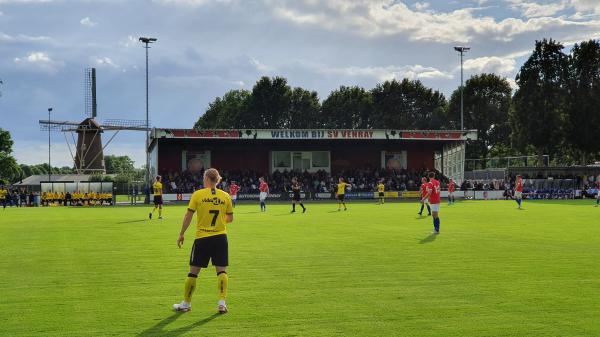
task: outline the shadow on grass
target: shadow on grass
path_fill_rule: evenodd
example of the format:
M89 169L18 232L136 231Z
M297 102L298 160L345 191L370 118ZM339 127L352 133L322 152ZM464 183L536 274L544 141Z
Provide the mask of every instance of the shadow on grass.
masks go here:
M140 333L137 337L163 336L174 337L179 336L188 332L194 329L202 326L208 323L221 315L222 314L216 313L203 319L189 325L169 331L163 329L186 313L177 313L177 312L162 320L155 325Z
M419 244L425 244L430 243L436 240L436 239L438 235L434 234L430 234L430 235L423 239L419 241Z
M135 223L136 222L144 222L148 220L149 219L142 219L140 220L134 220L119 222L117 224Z

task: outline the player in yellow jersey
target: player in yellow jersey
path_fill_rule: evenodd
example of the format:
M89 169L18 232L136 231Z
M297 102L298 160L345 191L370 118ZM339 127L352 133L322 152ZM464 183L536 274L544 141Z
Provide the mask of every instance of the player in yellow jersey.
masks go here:
M152 219L153 214L158 208L159 218L160 219L162 219L162 204L163 206L162 189L163 187L161 181L162 179L160 175L156 176L155 181L152 186L154 198L154 206L153 210L149 214L149 218Z
M385 202L385 189L384 180L381 180L377 186L379 200L379 204L384 204Z
M6 207L7 196L8 192L4 187L5 186L0 186L0 202L3 206L3 209L7 208Z
M344 181L344 178L340 177L337 186L336 196L338 200L338 211L341 211L341 207L343 204L345 212L347 209L345 202L345 196L346 188L352 185Z
M218 312L222 314L227 313L226 298L227 294L228 278L226 270L228 263L228 246L226 224L233 222L233 210L231 198L228 193L216 188L221 179L218 171L213 168L205 170L203 180L204 188L193 193L185 215L177 243L180 249L184 242L184 235L192 220L194 213L196 213L197 223L196 238L192 247L190 259L190 271L185 281L184 300L180 303L172 305L175 311L187 312L191 310L191 299L196 286L196 281L201 268L207 268L210 259L216 269L220 299L218 303Z

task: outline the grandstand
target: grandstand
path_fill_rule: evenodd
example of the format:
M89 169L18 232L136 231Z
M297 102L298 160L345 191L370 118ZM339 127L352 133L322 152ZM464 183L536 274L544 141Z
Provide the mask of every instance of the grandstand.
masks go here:
M294 175L299 175L307 192L316 197L330 198L330 186L337 176L343 175L356 184L354 192L365 193L354 197L371 197L378 178L387 178L388 189L396 191L414 191L418 189L418 179L425 171L436 170L446 177L462 182L464 178L464 152L467 140L477 139L476 131L462 131L438 130L434 131L394 130L346 130L342 129L320 130L223 130L153 129L150 147L151 171L164 177L167 189L165 200L185 200L200 183L202 169L214 166L221 169L227 182L235 180L242 185L241 198L246 193L257 193L256 181L261 175L269 178L274 192L283 192L283 186Z

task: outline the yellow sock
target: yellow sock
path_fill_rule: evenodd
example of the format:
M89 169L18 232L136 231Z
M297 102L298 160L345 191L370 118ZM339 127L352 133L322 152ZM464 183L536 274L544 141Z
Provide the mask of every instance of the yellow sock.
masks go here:
M197 275L196 275L190 273L186 279L185 283L184 300L185 302L190 303L191 303L191 301L192 295L196 287L196 285Z
M158 211L159 213L159 217L162 216L162 210L160 207Z
M220 272L219 272L217 276L218 280L218 288L219 292L220 300L225 300L227 296L228 278L228 274L224 271Z

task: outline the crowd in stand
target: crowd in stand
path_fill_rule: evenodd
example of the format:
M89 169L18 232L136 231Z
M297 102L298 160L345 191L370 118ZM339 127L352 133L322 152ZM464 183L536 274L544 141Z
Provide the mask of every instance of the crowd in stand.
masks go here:
M317 193L327 193L332 191L339 177L344 177L352 186L350 191L359 192L367 192L374 191L379 182L383 180L387 190L394 191L417 191L420 186L420 178L424 176L427 171L404 170L366 169L362 170L347 170L331 174L323 170L311 173L298 171L276 171L271 174L262 175L255 171L251 170L222 171L223 181L221 188L226 190L231 182L235 182L240 188L239 193L258 193L258 179L263 176L268 183L271 193L282 193L290 186L292 177L297 177L304 191L309 191ZM202 171L194 174L187 171L179 173L170 172L162 174L165 193L189 193L200 187L202 180ZM442 182L446 183L447 179L442 176Z

